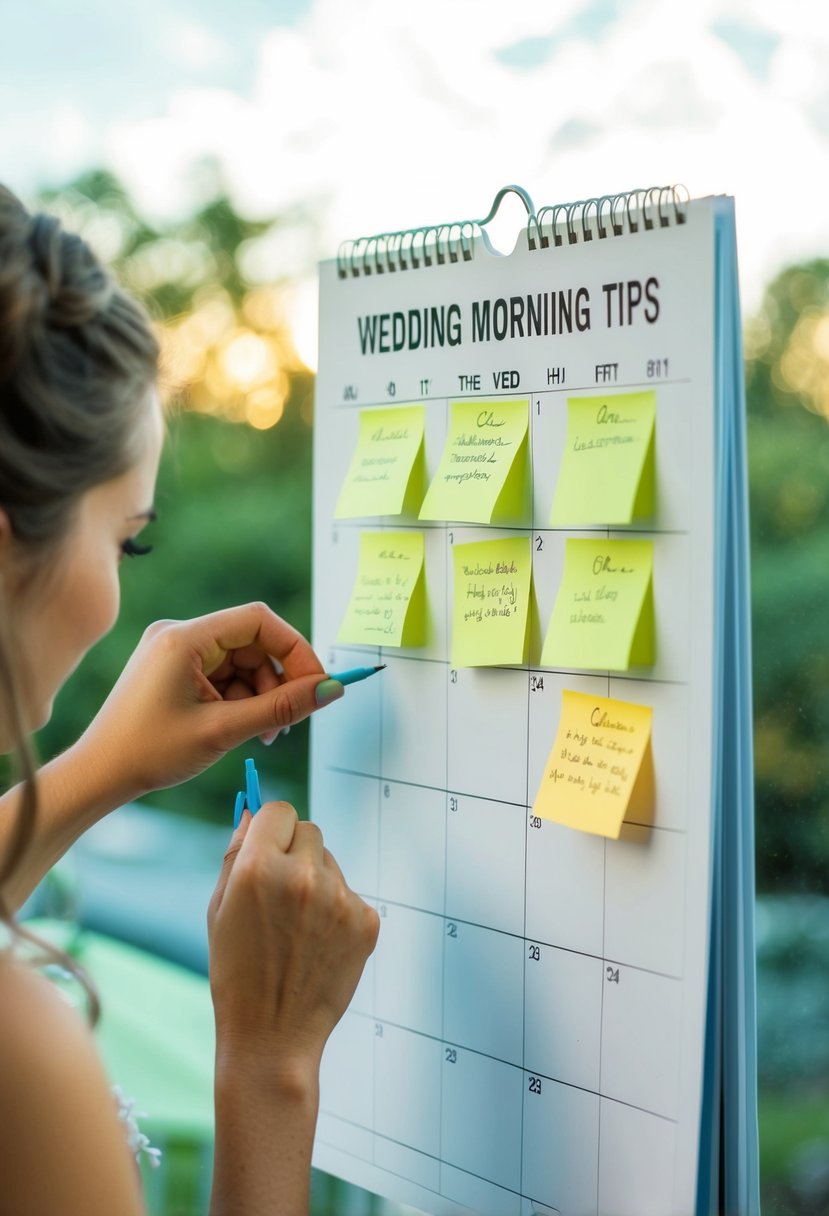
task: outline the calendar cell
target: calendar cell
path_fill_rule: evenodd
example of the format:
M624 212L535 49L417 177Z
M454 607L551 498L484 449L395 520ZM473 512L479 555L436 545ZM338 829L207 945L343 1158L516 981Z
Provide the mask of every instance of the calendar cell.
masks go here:
M324 842L337 861L350 886L360 894L373 894L377 887L377 849L380 787L376 778L358 776L321 767L317 772L312 794L315 807L324 819Z
M380 903L379 907L380 917L380 932L375 955L375 1011L377 1019L440 1038L442 1023L442 991L444 922L441 917L392 904Z
M667 1118L677 1118L678 1100L681 1021L681 982L635 969L608 964L605 969L605 978L601 1041L601 1093Z
M523 1003L521 995L523 985L524 943L522 939L446 919L445 935L444 978L444 1037L452 1042L518 1065L522 1063L523 1037Z
M329 1038L323 1054L321 1068L321 1108L360 1127L371 1129L373 1125L373 1092L374 1059L373 1052L374 1021L347 1010Z
M436 1158L440 1150L440 1109L442 1046L437 1040L386 1024L376 1022L374 1042L374 1092L375 1130L377 1134ZM400 1101L400 1094L405 1094L405 1103Z
M381 784L379 804L380 826L380 844L379 887L380 899L386 899L439 914L443 914L445 893L446 799L443 791L384 780Z
M446 798L446 912L448 916L523 936L524 914L523 888L526 814L524 807L451 793Z
M440 1163L438 1159L410 1148L405 1145L378 1135L374 1142L374 1165L402 1179L407 1179L433 1192L438 1192L440 1183Z
M457 1169L450 1165L444 1163L441 1168L441 1193L451 1200L463 1205L460 1209L452 1208L452 1216L519 1216L520 1208L520 1199L518 1195L474 1175Z
M534 393L531 401L530 424L533 477L533 528L546 530L550 525L551 508L563 455L567 426L567 391Z
M608 1099L602 1099L600 1111L601 1127L601 1154L599 1166L599 1211L617 1216L661 1216L678 1210L674 1207L673 1183L676 1127L672 1122Z
M621 839L607 842L605 924L605 954L608 959L674 976L681 976L684 947L683 914L684 910L686 841L683 834L666 830L625 827Z
M366 683L380 686L382 722L381 763L383 778L442 789L446 786L447 667L437 662L419 662L393 657L385 649L382 657L388 668ZM418 728L411 729L415 721Z
M313 791L314 804L324 816L324 842L337 861L350 886L360 894L373 894L377 888L377 848L380 787L376 778L358 776L326 768L318 770Z
M524 806L527 799L527 713L520 708L527 703L527 676L525 671L496 668L462 668L450 672L447 725L448 772L447 789ZM506 703L513 707L510 713L502 712Z
M373 1158L375 1138L373 1132L349 1122L345 1119L324 1111L319 1112L315 1141L315 1155L320 1145L369 1163Z
M527 820L526 902L526 934L529 939L601 957L603 953L605 842L603 838L579 832L547 820L536 821L528 811Z
M597 1094L537 1077L528 1071L525 1075L522 1174L522 1193L533 1200L533 1211L558 1211L563 1216L596 1216L598 1192L599 1124L600 1099ZM533 1078L539 1083L530 1086Z
M521 1167L521 1127L524 1075L521 1069L447 1043L444 1048L442 1084L441 1155L443 1161L480 1178L516 1193L516 1209ZM443 1188L446 1180L442 1171L441 1183Z
M525 1016L524 1067L556 1080L597 1092L599 1088L599 1053L601 1041L603 964L600 959L527 941L525 948Z
M314 715L312 751L312 773L316 776L317 764L313 756L324 757L327 768L376 776L380 774L380 755L381 691L379 683L382 675L367 680L349 690L343 698ZM359 652L335 647L321 655L329 671L339 671L362 665L372 665L380 662L379 651ZM321 818L325 804L318 802L315 789L312 785L311 795L316 818ZM359 713L354 710L355 693L358 697ZM322 812L316 815L318 806Z

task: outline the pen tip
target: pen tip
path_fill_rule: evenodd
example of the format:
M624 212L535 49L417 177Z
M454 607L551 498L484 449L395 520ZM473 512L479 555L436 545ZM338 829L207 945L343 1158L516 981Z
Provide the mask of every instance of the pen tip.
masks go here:
M377 672L386 668L387 664L383 664L379 665L375 665L374 669L376 673Z

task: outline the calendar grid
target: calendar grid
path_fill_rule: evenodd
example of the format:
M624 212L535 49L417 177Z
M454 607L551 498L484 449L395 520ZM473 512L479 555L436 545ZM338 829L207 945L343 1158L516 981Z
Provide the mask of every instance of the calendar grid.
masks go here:
M671 231L619 242L471 265L323 286L315 478L315 641L326 649L330 671L362 660L372 647L333 640L342 620L363 531L419 531L424 537L427 622L425 645L378 648L387 670L313 721L315 800L342 800L346 816L322 815L322 828L352 887L383 910L370 987L358 995L331 1043L323 1086L325 1121L318 1143L354 1160L353 1180L394 1196L393 1178L417 1184L443 1215L457 1203L488 1216L527 1216L529 1202L572 1216L686 1216L693 1203L681 1186L696 1146L698 1069L704 1011L704 919L696 915L707 895L707 751L692 748L706 722L704 676L710 623L707 496L711 452L692 428L709 390L710 334L687 324L688 305L707 272L705 258L676 257ZM422 403L427 480L434 474L446 437L450 402L527 400L527 513L502 522L421 521L409 516L333 520L335 500L355 445L361 411ZM551 266L559 288L587 281L604 320L602 282L623 281L631 259L654 250L669 325L555 335L547 341L381 353L356 346L357 318L456 300L462 312L480 298L523 298L531 282L548 291ZM573 831L530 813L556 732L563 689L651 707L657 817L629 815L617 841ZM616 671L543 666L539 659L562 569L566 539L652 540L657 653L655 666ZM549 516L563 446L569 397L631 393L655 390L657 516L625 525L550 526ZM451 655L453 544L524 536L532 540L533 594L527 663L454 668ZM361 1059L374 1060L373 1101L361 1101ZM601 384L600 368L614 368L612 383Z

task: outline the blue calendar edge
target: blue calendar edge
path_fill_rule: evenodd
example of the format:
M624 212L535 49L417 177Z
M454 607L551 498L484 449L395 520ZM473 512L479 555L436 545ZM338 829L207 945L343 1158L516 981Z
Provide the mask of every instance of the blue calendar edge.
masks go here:
M760 1214L757 1091L753 743L749 545L744 379L733 198L714 200L715 273L715 533L714 688L712 758L712 846L711 931L696 1216L709 1216L713 1211Z

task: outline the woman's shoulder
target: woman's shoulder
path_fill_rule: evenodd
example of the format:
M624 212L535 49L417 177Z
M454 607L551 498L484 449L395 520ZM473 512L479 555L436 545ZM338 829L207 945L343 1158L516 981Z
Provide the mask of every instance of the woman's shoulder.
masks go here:
M22 1065L33 1056L39 1060L62 1059L61 1043L68 1037L75 1046L81 1043L93 1050L90 1032L76 1010L70 1006L59 990L32 967L18 960L8 951L0 952L0 1056L4 1065L0 1072L0 1087L7 1068L13 1069Z
M30 1108L41 1105L52 1092L57 1094L84 1084L84 1079L102 1072L90 1030L77 1010L71 1007L58 988L31 967L6 952L0 955L0 1122L7 1127L11 1118L24 1119Z
M0 1168L7 1207L0 1203L0 1210L26 1214L50 1211L84 1212L96 1216L103 1198L90 1181L104 1182L103 1194L121 1203L108 1209L128 1213L141 1211L135 1175L110 1088L89 1027L54 985L23 963L5 954L0 955L0 1127Z

